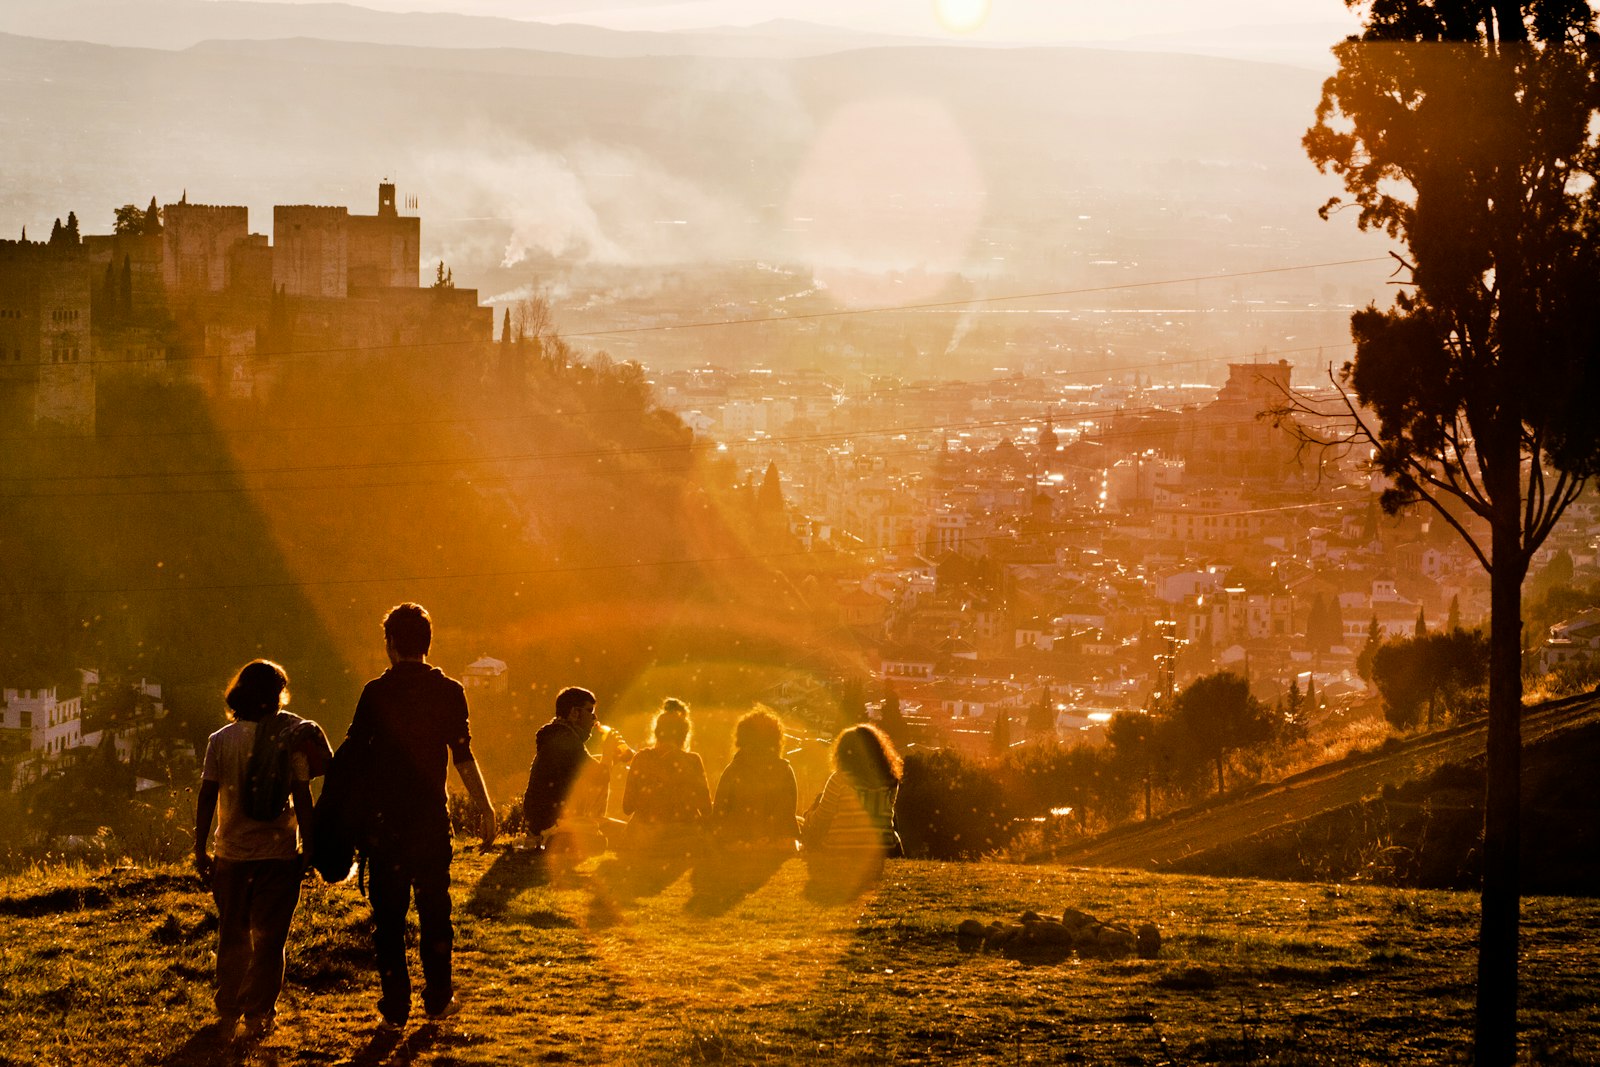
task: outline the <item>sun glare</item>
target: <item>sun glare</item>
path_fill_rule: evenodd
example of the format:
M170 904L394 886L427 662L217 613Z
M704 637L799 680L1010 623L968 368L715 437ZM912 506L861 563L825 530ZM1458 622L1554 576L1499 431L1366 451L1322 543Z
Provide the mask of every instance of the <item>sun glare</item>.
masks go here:
M944 27L952 32L964 34L974 32L982 26L989 14L990 0L933 0L938 19Z

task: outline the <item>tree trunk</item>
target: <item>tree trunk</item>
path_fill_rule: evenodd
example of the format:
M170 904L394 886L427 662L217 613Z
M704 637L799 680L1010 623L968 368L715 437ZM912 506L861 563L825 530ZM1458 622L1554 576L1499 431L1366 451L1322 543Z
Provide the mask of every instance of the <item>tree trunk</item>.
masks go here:
M1500 42L1527 42L1528 36L1523 14L1521 0L1493 0L1492 4L1495 24L1492 39L1497 37Z
M1491 600L1489 706L1482 885L1474 1058L1477 1067L1499 1067L1515 1063L1520 892L1519 845L1521 677L1520 593L1527 562L1521 541L1520 510L1516 505L1521 493L1513 493L1509 509L1498 494L1491 539Z
M1217 796L1222 796L1224 792L1224 768L1225 752L1219 749L1216 765L1217 773Z

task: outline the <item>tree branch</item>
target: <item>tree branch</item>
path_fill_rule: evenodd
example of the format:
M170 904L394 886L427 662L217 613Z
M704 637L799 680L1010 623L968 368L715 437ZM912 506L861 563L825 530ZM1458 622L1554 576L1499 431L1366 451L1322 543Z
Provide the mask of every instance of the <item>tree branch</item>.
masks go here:
M1420 485L1416 484L1416 495L1433 508L1455 531L1473 552L1486 573L1492 572L1489 557L1473 536L1466 528L1435 496ZM1434 481L1427 471L1413 465L1413 479L1415 485L1417 472ZM1450 492L1447 486L1441 486L1446 492Z
M1465 488L1457 486L1458 494L1480 515L1486 517L1489 501L1481 485L1473 478L1468 456L1472 450L1470 445L1463 443L1459 421L1453 418L1444 433L1447 446L1454 459L1441 465L1454 485L1458 474Z
M1536 546L1542 543L1560 519L1569 505L1581 494L1588 481L1586 477L1573 476L1563 471L1558 473L1558 477L1550 498L1550 504L1541 514L1525 535L1525 546Z

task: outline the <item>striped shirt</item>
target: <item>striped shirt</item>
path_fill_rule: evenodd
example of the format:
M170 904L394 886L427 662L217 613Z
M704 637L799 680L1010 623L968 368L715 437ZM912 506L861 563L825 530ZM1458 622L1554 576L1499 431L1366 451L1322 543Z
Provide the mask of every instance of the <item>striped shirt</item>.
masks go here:
M876 851L891 848L894 841L894 808L898 785L892 783L877 787L862 787L840 771L829 776L823 791L804 820L803 837L809 849L817 850Z

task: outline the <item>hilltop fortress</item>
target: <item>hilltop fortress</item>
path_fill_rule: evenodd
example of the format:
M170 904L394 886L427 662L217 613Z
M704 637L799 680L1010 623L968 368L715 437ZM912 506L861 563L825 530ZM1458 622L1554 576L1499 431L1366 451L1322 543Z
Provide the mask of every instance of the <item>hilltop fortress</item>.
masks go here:
M6 418L93 433L96 384L106 374L133 373L189 378L221 396L250 397L271 386L275 361L297 355L352 356L413 346L459 347L463 358L493 335L493 310L479 305L476 289L458 289L443 275L424 288L420 274L420 218L399 213L394 184L379 185L376 215L356 215L345 207L293 205L273 208L273 239L251 232L246 207L191 204L184 199L161 208L119 210L115 234L80 236L74 214L45 241L0 241L0 383Z

